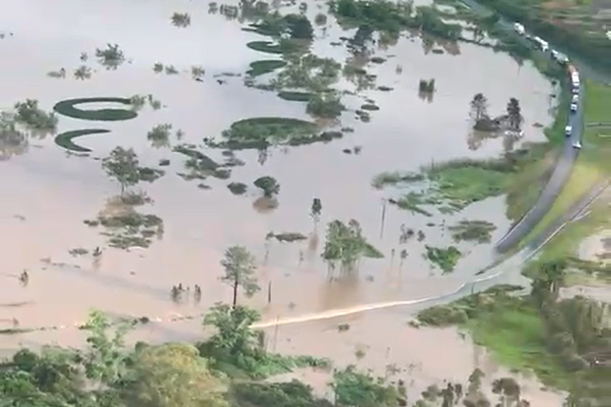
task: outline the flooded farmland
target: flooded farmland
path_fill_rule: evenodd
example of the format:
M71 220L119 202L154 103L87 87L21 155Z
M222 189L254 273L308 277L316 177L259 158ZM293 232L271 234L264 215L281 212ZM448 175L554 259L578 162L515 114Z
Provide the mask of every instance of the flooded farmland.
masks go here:
M451 292L493 260L491 244L459 244L464 255L452 274L433 269L423 256L425 245L440 246L453 242L445 226L462 219L480 219L496 225L491 241L498 239L510 225L503 196L480 201L457 213L428 217L386 205L387 194L370 186L375 176L386 171L417 171L423 166L452 159L495 157L523 142L545 141L541 125L550 124L552 85L527 61L521 67L508 55L463 42L442 53L430 51L418 36L402 35L394 46L375 48L374 55L384 59L384 63L351 61L376 77L376 86L360 86L348 76L337 81L347 109L337 121L316 121L322 130L354 129L340 139L307 145L270 147L264 154L255 150L237 150L233 155L245 165L231 167L230 179L184 180L186 156L171 149L182 144L193 145L219 163L226 158L221 150L203 146L204 138L217 138L235 122L247 118L276 117L310 120L303 103L283 100L273 92L243 84L250 64L270 56L246 47L248 42L266 40L259 34L242 30L248 22L209 12L209 4L203 1L120 0L80 2L76 0L6 0L0 20L0 52L1 110L10 109L16 102L35 99L46 112L60 101L76 98L129 98L135 95L151 95L161 106L141 108L130 120L90 121L59 115L57 133L83 129L101 129L110 131L72 140L91 153L73 154L54 142L55 135L32 135L3 149L0 170L6 196L0 204L0 225L6 237L2 250L4 270L0 276L0 325L30 327L72 325L94 308L114 314L168 318L175 314L199 315L215 302L231 300L230 288L220 282L222 253L229 245L244 245L257 256L257 275L263 291L246 301L262 311L264 320L326 311L382 301L421 299ZM101 161L117 146L134 149L142 165L166 171L158 181L138 185L151 200L141 210L163 219L163 227L151 240L151 247L126 250L110 247L102 229L83 222L111 209L121 189L103 171ZM358 220L368 241L385 256L379 259L362 259L355 275L337 275L321 258L326 222ZM491 112L503 112L510 97L519 99L524 117L524 137L511 147L500 138L482 139L472 133L468 110L474 94L485 93ZM340 40L355 33L341 30L329 14L327 24L315 28L314 54L345 64L353 57ZM1 349L50 341L75 345L79 340L68 330L0 336ZM327 342L329 328L308 325L308 333L290 331L302 339L289 345L286 339L279 340L278 351L333 354L332 347L323 351L308 347L308 342ZM403 330L405 316L388 313L342 335L349 343L368 330ZM261 194L251 183L264 174L275 177L281 186L274 206L261 205ZM126 61L115 69L106 69L95 57L95 50L117 43ZM169 335L152 329L136 334L151 340L188 339L199 332L199 323L182 324L180 334ZM177 284L202 287L202 302L170 300L171 287ZM162 123L173 125L168 143L154 144L146 134ZM265 238L268 233L295 232L307 237L304 241L288 243ZM428 100L419 95L419 80L435 78L436 92ZM323 209L317 225L309 215L312 198L320 198ZM424 235L400 245L401 224ZM122 108L118 103L99 102L80 105L83 110ZM245 194L236 197L226 188L229 182L243 182L249 186ZM366 102L378 107L364 123L355 112ZM170 20L173 13L189 13L190 25L178 28ZM327 11L323 2L310 3L308 16ZM90 78L79 81L72 72L86 65ZM154 72L155 63L174 67L176 74ZM192 67L202 67L206 74L194 81ZM19 282L22 269L30 273L27 287ZM371 346L399 348L391 343Z

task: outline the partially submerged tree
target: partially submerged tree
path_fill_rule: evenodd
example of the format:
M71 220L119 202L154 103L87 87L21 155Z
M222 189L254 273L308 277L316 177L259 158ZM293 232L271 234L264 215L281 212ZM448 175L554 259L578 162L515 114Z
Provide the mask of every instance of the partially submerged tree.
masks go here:
M521 108L519 102L516 98L510 98L506 109L507 115L508 125L511 130L518 131L520 130L523 121L523 117L521 113Z
M171 20L173 25L179 27L186 27L190 25L191 23L191 18L189 14L187 13L180 13L174 12L171 18Z
M478 122L477 121L482 119L488 117L487 109L488 107L488 102L486 97L481 93L477 93L473 98L471 102L470 101L471 112L470 114L474 121Z
M320 199L318 198L313 198L311 206L310 215L314 220L316 224L317 223L319 222L321 213L322 211L322 204Z
M325 244L323 250L322 256L329 264L333 269L339 264L341 271L351 271L357 267L359 260L363 257L372 257L379 258L384 256L367 242L362 233L361 227L358 221L351 219L347 225L337 219L328 224Z
M99 63L106 67L108 69L117 69L117 67L125 62L125 57L123 51L119 48L118 44L107 44L106 48L104 49L97 48L95 54L98 59Z
M262 176L254 181L254 185L259 188L263 191L265 197L270 198L279 193L280 185L276 179L270 176Z
M117 180L121 187L121 197L124 197L127 188L137 185L140 180L139 165L139 161L137 156L133 149L125 149L119 146L112 150L110 155L103 160L102 165L108 176Z
M237 297L240 286L247 297L251 296L260 290L256 277L254 274L256 269L255 258L244 246L231 246L225 252L224 258L221 262L225 273L219 280L232 287L232 306L235 308L237 304Z

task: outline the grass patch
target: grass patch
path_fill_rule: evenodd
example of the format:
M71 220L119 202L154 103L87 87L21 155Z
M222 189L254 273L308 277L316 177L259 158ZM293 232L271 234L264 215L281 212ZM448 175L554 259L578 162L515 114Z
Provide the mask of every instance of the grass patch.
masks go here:
M375 177L371 184L376 188L382 188L386 186L407 187L413 189L398 198L392 198L388 201L397 205L401 208L428 216L433 216L424 206L436 207L441 213L451 213L459 211L471 204L489 198L520 190L516 179L525 179L524 174L535 163L540 160L546 150L539 144L531 144L507 154L499 158L484 160L461 159L448 161L425 168L420 173L392 172L382 173Z
M489 243L491 240L491 233L496 230L496 226L490 222L478 220L462 220L457 224L449 227L453 238L456 242L465 241L474 241L478 243Z
M457 248L453 246L449 246L448 248L439 248L425 245L426 252L424 256L432 263L437 266L442 270L444 274L447 273L453 272L456 265L461 258L462 254Z
M537 150L534 155L541 158L532 160L530 163L525 164L522 170L512 178L507 193L507 205L506 214L509 220L516 222L524 216L535 204L554 170L554 165L558 157L559 149L552 149L550 143L534 144L533 149Z
M501 364L520 371L534 371L545 384L566 388L568 375L556 358L546 347L545 328L538 310L527 298L519 297L511 294L522 287L504 285L494 287L481 293L466 297L450 304L435 306L422 311L418 315L419 322L425 325L441 327L455 325L468 330L476 343L489 349Z
M117 103L132 107L132 102L130 98L106 97L93 97L91 98L78 98L61 101L54 105L53 110L58 113L73 118L92 121L120 121L132 119L138 116L136 111L129 109L116 109L108 108L92 110L85 110L77 108L76 105L88 103Z
M372 186L377 189L381 189L388 185L395 186L404 183L408 183L418 181L422 181L426 178L423 174L419 173L405 172L396 171L394 172L384 172L378 175L374 178L372 182Z
M583 147L576 161L571 175L565 186L549 211L531 232L523 240L522 245L526 244L545 230L557 219L561 216L583 196L589 192L591 188L607 179L611 173L611 161L608 156L611 152L611 143L606 139L598 136L606 130L600 128L590 127L585 127L582 141ZM608 106L611 106L611 87L596 83L590 80L586 80L586 90L584 104L584 123L599 123L609 119L609 113Z
M254 77L270 73L276 70L285 66L286 62L282 60L262 60L258 61L255 61L249 64L250 68L247 72L247 74Z
M241 120L232 124L230 128L222 133L223 140L219 142L208 139L204 140L208 147L234 150L251 149L264 149L274 145L289 145L294 146L310 144L317 142L326 142L343 137L343 133L336 131L317 132L317 124L299 119L268 117L260 117Z
M93 151L88 148L77 145L73 141L75 138L88 135L108 133L110 132L110 130L102 129L81 129L79 130L74 130L65 132L60 134L55 137L54 142L58 145L70 151L81 153L85 153Z
M278 93L278 97L279 97L284 100L291 101L305 102L309 102L310 100L314 95L313 93L307 92L286 91L282 91Z
M442 200L450 207L458 210L464 208L472 203L503 194L506 190L509 184L510 173L506 171L501 171L470 163L466 163L466 165L444 166L440 168L432 168L429 173L429 178L433 182L432 193L436 198Z
M152 242L152 236L163 234L163 220L157 216L152 214L141 214L126 205L117 213L107 215L101 214L94 220L85 220L84 223L92 227L103 226L106 230L103 235L108 236L108 244L112 247L126 250L135 247L148 248Z
M253 50L260 52L272 54L283 54L283 51L280 45L270 41L253 41L246 44L247 47Z
M292 232L276 233L270 232L266 235L266 239L271 239L273 238L280 242L290 242L288 243L299 241L307 240L307 236L297 232Z

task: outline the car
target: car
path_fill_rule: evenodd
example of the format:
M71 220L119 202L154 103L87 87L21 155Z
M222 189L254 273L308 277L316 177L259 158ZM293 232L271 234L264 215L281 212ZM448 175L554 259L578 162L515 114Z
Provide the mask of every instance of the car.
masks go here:
M581 145L580 141L575 141L572 145L572 147L577 149L581 149L582 145Z
M519 23L514 23L514 25L513 26L515 31L520 35L524 35L525 33L525 29L523 25Z
M572 89L573 96L574 95L578 95L580 90L579 87L580 86L574 86Z
M572 99L572 103L577 103L579 100L579 94L573 94Z
M571 125L567 125L565 128L565 135L568 136L566 137L571 136L572 132L572 127Z
M571 103L570 108L571 112L576 112L578 110L578 106L577 103Z

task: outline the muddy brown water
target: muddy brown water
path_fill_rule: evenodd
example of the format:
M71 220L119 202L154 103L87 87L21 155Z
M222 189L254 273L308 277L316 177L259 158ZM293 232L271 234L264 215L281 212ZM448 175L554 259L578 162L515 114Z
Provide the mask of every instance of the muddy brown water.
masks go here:
M501 113L510 97L519 98L525 118L525 141L542 141L543 133L533 123L550 123L550 84L528 62L520 67L509 56L464 43L454 54L425 54L419 38L402 37L396 46L374 53L389 59L383 64L366 66L378 79L377 84L395 88L391 93L371 90L344 99L350 109L358 108L366 97L374 100L381 110L372 113L372 123L359 123L349 111L342 116L342 125L353 127L356 131L333 143L272 150L264 166L257 163L257 152L238 152L246 166L234 169L231 180L251 184L259 175L272 175L280 181L279 208L262 215L252 207L259 194L253 187L244 197L234 197L225 186L229 181L205 180L212 190L202 190L178 177L186 158L167 149L153 149L145 135L155 124L168 123L185 132L183 142L200 144L203 137L217 136L235 120L259 116L306 117L303 104L285 102L271 93L244 87L240 77L228 77L222 86L212 76L223 73L244 73L251 61L272 57L246 48L246 42L265 38L240 30L240 23L207 13L207 3L121 0L80 2L76 0L6 0L0 18L0 30L14 33L0 41L1 109L27 98L38 99L47 110L60 100L76 97L152 94L166 106L157 112L145 107L135 119L122 122L92 122L60 117L59 131L103 127L112 133L81 138L77 142L93 150L90 158L70 156L50 138L30 138L28 147L0 162L0 177L6 196L0 203L0 225L6 238L2 246L3 272L0 276L0 303L21 305L0 308L0 326L15 317L23 327L74 324L95 308L118 314L168 317L176 313L201 314L212 303L230 298L229 289L218 282L223 249L241 243L257 254L262 292L249 301L269 318L312 313L371 302L423 298L451 292L492 259L489 245L459 245L466 255L454 273L444 276L431 269L421 255L424 245L450 245L450 236L439 227L443 218L449 224L461 218L489 220L498 226L494 239L508 228L503 197L476 203L460 214L427 218L388 207L384 235L380 237L381 200L389 194L371 189L370 180L381 171L415 170L432 162L462 157L483 158L503 152L502 139L484 140L477 150L469 146L468 104L475 93L482 92L489 98L491 113ZM166 224L163 237L146 250L135 249L128 252L107 248L97 263L89 256L75 257L67 253L71 248L105 246L105 237L82 222L95 216L119 189L103 172L98 161L117 145L135 148L144 165L155 166L162 157L172 160L165 177L153 184L141 185L155 203L140 210L160 215ZM364 260L357 275L330 280L327 266L320 260L324 221L359 219L369 240L387 256L382 260ZM317 250L308 250L308 243L264 243L268 231L312 233L314 224L308 214L313 196L322 199L323 214ZM315 53L344 61L348 52L330 43L350 34L332 24L313 46ZM71 343L69 330L0 337L0 347L47 341ZM117 42L130 62L108 72L94 60L94 48ZM202 286L203 303L174 305L169 298L170 287L178 283ZM207 69L203 84L192 80L189 72L171 76L152 72L155 62L171 64L183 72L198 64ZM312 333L277 349L289 351L298 344L300 353L310 353L306 338L321 337L311 342L323 343L327 330L311 325ZM398 246L400 224L425 231L427 240ZM431 103L418 98L418 80L435 78L437 90ZM78 81L70 75L80 64L81 51L90 54L86 64L95 70L90 80ZM193 24L187 28L176 28L169 23L172 12L189 12ZM30 272L29 286L20 287L17 276L24 268ZM49 78L46 72L67 69L67 79ZM386 328L368 319L369 336ZM342 149L363 146L360 155L346 155ZM405 247L410 254L401 268L398 253ZM272 305L265 307L268 283L272 284ZM165 339L163 334L148 333L147 338ZM308 11L312 16L321 10L317 4ZM341 336L356 339L355 329ZM355 88L343 79L340 87ZM212 158L220 158L219 151L211 151ZM398 254L391 260L391 249Z

